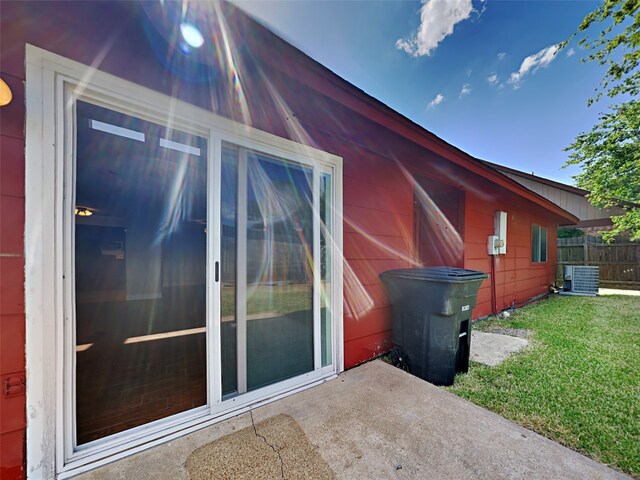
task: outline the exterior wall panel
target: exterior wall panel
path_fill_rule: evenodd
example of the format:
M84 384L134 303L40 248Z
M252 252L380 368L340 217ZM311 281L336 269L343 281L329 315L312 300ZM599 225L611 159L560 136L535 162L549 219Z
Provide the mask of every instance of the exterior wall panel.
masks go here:
M369 336L373 335L391 331L391 311L390 307L384 307L382 308L375 308L369 311L366 316L361 322L356 316L351 322L345 322L345 341L348 342Z
M2 65L2 77L12 90L13 100L9 105L0 108L0 309L0 377L3 382L8 378L25 376L24 260L24 120L25 116L24 99L24 79L10 71L6 71L4 42L3 46ZM1 392L0 397L0 477L10 479L23 477L25 417L25 394L21 393L8 396Z
M356 365L363 362L362 358L369 359L374 358L386 352L392 345L390 342L390 330L372 334L350 341L348 350L345 347L345 365Z
M25 432L24 428L6 433L0 434L0 451L1 455L0 476L3 480L6 479L11 480L24 478L24 470L23 466L24 458Z
M507 212L507 254L496 256L495 262L496 286L496 309L501 310L510 306L513 302L517 303L547 292L549 285L555 284L555 249L547 247L547 262L539 264L531 262L531 225L536 224L547 228L547 246L555 245L557 219L544 210L532 204L528 204L509 192L504 191L498 193L493 201L487 202L470 191L467 196L467 203L474 206L467 210L467 235L465 239L465 267L491 273L491 260L487 253L487 236L493 233L493 217L495 211L502 210ZM478 295L478 304L473 313L474 319L491 313L491 281L486 279Z

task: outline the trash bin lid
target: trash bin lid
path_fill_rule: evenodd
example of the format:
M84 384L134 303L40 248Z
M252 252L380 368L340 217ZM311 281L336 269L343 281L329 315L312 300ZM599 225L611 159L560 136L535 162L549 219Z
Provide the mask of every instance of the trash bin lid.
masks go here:
M437 281L447 283L454 283L478 280L488 278L486 273L479 271L453 267L441 266L436 267L432 267L405 269L389 270L380 275L398 278L404 278L418 280L426 280Z

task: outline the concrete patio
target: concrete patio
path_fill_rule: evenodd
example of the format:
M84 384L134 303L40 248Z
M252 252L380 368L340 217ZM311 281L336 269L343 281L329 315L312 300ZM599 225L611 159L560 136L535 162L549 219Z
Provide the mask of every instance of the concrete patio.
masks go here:
M470 360L489 366L497 366L511 356L511 355L520 351L528 346L528 340L514 336L474 330L471 335L472 340L471 343Z
M261 431L259 423L281 414L290 416L338 479L396 478L401 479L431 478L438 479L600 479L628 477L417 378L380 361L374 361L353 369L322 385L291 396L179 439L106 466L83 475L81 479L172 479L189 478L185 465L193 450L251 426L270 448L276 462L281 462L283 478L301 478L290 462L305 461L305 454L296 455L296 443L270 439L267 430ZM225 457L225 462L244 462L246 457ZM263 478L257 471L253 479Z

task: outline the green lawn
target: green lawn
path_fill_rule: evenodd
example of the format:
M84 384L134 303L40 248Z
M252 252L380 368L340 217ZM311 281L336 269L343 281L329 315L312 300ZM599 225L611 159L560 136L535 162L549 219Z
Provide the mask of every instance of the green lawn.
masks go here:
M287 314L293 312L311 309L312 303L312 286L304 284L277 284L275 285L260 285L247 288L247 314L252 315L269 312L267 313ZM221 307L223 317L235 314L235 287L223 287L221 295Z
M496 326L531 330L530 347L497 367L490 368L473 362L468 374L458 375L454 386L448 390L592 458L640 478L640 297L622 296L598 297L555 297L521 309L507 320L478 322L474 327L480 330L490 330Z

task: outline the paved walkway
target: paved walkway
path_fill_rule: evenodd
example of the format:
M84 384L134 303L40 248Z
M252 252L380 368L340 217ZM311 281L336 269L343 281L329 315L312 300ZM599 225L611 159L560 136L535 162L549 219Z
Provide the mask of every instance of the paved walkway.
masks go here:
M490 366L497 366L505 360L511 355L525 348L528 344L527 340L519 337L488 332L484 332L473 330L471 336L471 341L470 360Z
M432 385L380 361L374 361L348 371L329 382L254 410L253 417L247 413L84 475L83 479L173 479L188 478L184 465L188 457L196 448L280 414L286 414L294 419L338 479L424 479L574 479L578 480L628 478L621 474ZM295 458L296 442L283 443ZM287 469L283 464L284 478L289 478Z
M620 289L604 288L600 288L598 294L601 295L619 295L636 296L640 296L640 290L630 290Z

